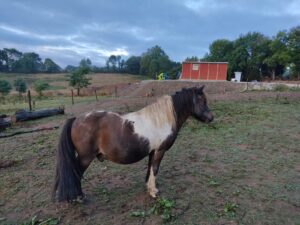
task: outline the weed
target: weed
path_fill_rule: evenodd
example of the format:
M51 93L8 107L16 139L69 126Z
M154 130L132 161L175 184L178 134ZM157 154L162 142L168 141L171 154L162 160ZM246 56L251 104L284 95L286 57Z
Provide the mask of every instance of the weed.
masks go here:
M233 195L238 196L242 193L241 192L240 190L237 190L233 192Z
M207 163L211 163L214 161L206 154L203 159L202 161Z
M110 196L109 191L105 188L99 188L98 190L97 188L96 194L102 198L105 202L109 202L110 200Z
M25 225L57 225L59 223L59 219L55 218L49 218L45 220L41 220L37 219L37 216L35 216L33 217L27 221L20 224Z
M295 92L299 92L300 91L300 87L298 86L296 87L290 87L289 90Z
M217 190L216 193L218 195L222 195L223 194L223 190Z
M224 206L223 211L225 215L231 217L235 217L236 213L236 211L238 208L238 204L234 203L226 202Z
M283 84L278 84L280 85L275 86L273 90L275 91L282 92L290 90L289 89L289 87L288 86Z
M285 184L284 187L287 191L300 191L300 185L298 184Z
M211 176L210 175L208 182L209 186L216 187L220 185L220 182L216 180L216 179Z
M138 210L136 211L132 211L130 214L130 216L135 217L145 217L146 215L145 211L142 211Z
M175 205L174 201L166 199L167 198L158 198L155 203L153 207L151 208L150 212L156 214L160 215L164 222L167 222L171 220L174 216L172 213L172 207L173 209Z

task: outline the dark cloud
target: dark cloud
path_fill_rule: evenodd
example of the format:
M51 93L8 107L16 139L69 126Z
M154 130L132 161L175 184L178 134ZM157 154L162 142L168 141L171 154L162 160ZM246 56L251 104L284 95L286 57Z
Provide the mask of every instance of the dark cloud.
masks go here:
M114 0L100 1L95 0L75 1L67 0L63 1L55 0L48 1L42 0L12 0L8 1L0 0L1 8L0 33L0 48L7 47L14 47L22 51L35 51L43 57L51 57L61 65L77 64L81 58L90 57L94 64L103 65L106 58L111 54L120 54L126 57L130 55L139 55L154 45L160 45L173 60L180 61L189 56L195 55L201 57L207 52L209 44L214 40L220 38L235 39L242 33L246 33L250 31L258 31L270 36L275 35L277 31L290 28L299 24L300 14L300 0L287 1L283 0L256 0L252 1L240 0L230 0L226 1L216 0L151 0L139 1L135 0L119 1Z

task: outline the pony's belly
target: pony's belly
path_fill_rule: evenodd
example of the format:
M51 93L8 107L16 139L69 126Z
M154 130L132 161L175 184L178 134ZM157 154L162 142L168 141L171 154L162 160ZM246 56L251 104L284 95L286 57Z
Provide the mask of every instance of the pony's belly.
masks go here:
M143 152L140 150L133 150L123 158L121 159L121 163L124 164L128 164L135 163L141 160L147 156L148 154L148 150L147 152Z
M128 149L124 148L126 149L115 149L114 154L106 155L103 156L103 159L109 160L120 164L130 164L135 163L141 160L147 156L149 151L148 148L132 149Z

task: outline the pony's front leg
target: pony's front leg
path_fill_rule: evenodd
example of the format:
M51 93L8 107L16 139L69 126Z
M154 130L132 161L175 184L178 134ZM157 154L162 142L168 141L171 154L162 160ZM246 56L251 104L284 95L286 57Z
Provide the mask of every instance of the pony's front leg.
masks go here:
M151 197L155 198L157 197L158 189L156 188L156 184L155 180L159 169L160 163L164 155L164 151L159 151L155 150L154 152L150 153L149 157L148 170L146 179L147 187L149 193Z

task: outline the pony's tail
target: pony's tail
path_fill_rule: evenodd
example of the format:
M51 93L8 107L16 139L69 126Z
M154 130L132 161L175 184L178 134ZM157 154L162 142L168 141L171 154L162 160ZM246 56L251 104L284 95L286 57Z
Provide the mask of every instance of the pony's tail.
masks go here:
M81 179L84 171L81 167L79 161L76 156L75 152L75 148L71 138L71 131L72 125L75 119L76 118L72 118L67 120L63 128L58 145L57 158L56 173L55 182L52 195L53 200L57 199L59 202L64 201L70 201L83 196L81 185Z

